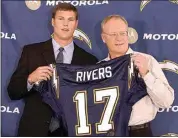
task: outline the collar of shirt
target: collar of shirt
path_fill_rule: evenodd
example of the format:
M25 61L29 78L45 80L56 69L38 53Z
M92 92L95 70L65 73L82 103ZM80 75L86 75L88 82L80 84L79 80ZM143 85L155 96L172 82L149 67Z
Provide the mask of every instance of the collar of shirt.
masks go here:
M64 63L70 64L72 60L74 48L74 45L73 40L71 43L65 46L64 47L63 56L64 54ZM56 59L58 52L59 54L59 49L61 46L53 39L52 38L53 49L55 57L55 59Z
M134 52L130 47L129 48L126 53L126 54L130 54ZM109 61L110 59L109 53L108 56L104 59L101 61Z

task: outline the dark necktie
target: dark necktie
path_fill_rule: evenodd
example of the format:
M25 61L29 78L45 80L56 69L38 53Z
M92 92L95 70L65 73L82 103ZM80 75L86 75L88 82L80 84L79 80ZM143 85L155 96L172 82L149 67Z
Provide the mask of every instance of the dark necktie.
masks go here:
M61 47L59 48L59 52L56 58L56 63L63 63L63 57L64 59L63 54L64 49L65 48Z

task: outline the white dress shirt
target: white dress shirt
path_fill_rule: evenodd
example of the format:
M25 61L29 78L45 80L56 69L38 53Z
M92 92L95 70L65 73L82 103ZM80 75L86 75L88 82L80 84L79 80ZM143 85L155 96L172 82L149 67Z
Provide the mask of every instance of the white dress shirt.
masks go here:
M64 59L63 63L70 64L71 64L72 58L73 57L74 45L73 41L67 45L62 48L64 48L63 55ZM55 57L55 59L56 59L59 52L59 48L62 47L53 39L52 38L53 49Z
M126 54L137 53L142 54L147 57L149 62L148 63L149 71L143 78L147 87L147 91L148 95L144 97L136 103L134 105L132 108L132 111L129 123L129 126L139 125L142 124L152 121L155 117L159 108L167 108L173 103L174 99L174 91L172 87L169 84L159 64L153 56L143 53L133 51L131 48L129 48ZM109 55L108 57L103 60L106 61L110 60Z

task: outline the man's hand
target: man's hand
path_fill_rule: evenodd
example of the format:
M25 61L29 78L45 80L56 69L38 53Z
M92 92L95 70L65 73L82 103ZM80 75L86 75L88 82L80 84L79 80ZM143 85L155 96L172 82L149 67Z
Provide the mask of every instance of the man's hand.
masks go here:
M134 64L138 69L141 76L143 77L149 72L148 67L148 59L146 58L147 57L141 54L134 54L132 57Z
M53 69L51 67L47 66L43 66L39 67L28 76L28 81L31 85L36 82L39 82L45 80L50 79L50 78L52 75Z

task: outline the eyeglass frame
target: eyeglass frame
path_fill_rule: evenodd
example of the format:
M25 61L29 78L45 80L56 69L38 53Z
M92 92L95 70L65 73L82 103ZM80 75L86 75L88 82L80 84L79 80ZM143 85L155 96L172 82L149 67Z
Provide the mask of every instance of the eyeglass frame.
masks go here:
M123 37L126 36L128 36L128 31L122 31L117 33L115 32L110 34L105 32L102 32L105 34L111 37L115 38L119 35ZM123 33L125 34L122 34Z

